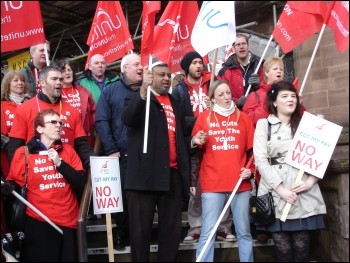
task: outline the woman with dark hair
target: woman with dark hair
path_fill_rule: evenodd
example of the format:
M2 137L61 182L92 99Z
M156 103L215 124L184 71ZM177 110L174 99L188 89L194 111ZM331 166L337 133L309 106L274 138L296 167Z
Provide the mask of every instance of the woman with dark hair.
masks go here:
M76 84L76 77L73 68L73 62L68 59L64 59L57 61L57 67L61 70L63 78L63 86L61 94L62 101L66 101L73 107L77 109L81 114L83 126L86 133L88 141L92 148L94 148L95 144L94 126L95 122L95 118L96 106L94 102L90 92L85 88L81 86Z
M326 214L326 207L319 187L317 183L318 179L312 175L304 173L301 182L295 182L299 169L293 167L285 162L285 158L302 117L302 108L299 97L295 88L289 81L280 81L273 84L267 93L267 107L270 115L267 118L258 120L254 136L254 154L255 164L261 176L258 191L258 196L272 192L275 206L276 217L276 221L268 227L257 227L257 229L266 230L272 233L274 243L278 262L309 262L310 239L311 231L324 228L323 214ZM280 220L284 208L288 202L292 205L285 222Z
M79 205L76 193L79 193L84 188L87 177L79 157L75 151L69 144L61 142L62 122L58 113L52 109L47 109L38 113L34 121L35 136L27 143L28 153L27 200L45 215L63 231L63 234L60 233L31 209L26 209L26 220L24 230L25 234L20 253L21 261L38 262L60 262L64 261L73 262L77 261L77 235L76 231L77 225L77 219L79 211ZM5 183L1 185L1 190L2 194L9 195L12 190L17 190L24 185L24 177L26 165L25 160L25 148L21 147L16 150L11 166L9 174Z

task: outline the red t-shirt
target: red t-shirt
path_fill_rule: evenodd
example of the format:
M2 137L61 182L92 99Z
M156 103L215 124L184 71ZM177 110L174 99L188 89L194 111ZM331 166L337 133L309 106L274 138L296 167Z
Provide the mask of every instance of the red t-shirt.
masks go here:
M44 214L54 223L58 225L73 228L77 228L77 220L79 209L77 198L70 185L66 180L56 169L51 160L49 160L47 155L41 155L37 154L29 154L29 164L27 184L28 184L27 201L34 205L39 210ZM24 147L20 147L16 151L12 162L10 171L7 179L16 181L20 186L24 186L25 160ZM60 158L76 170L83 170L82 164L79 157L71 146L67 144L63 144L62 150L59 153ZM45 221L31 209L27 209L27 215L41 221Z
M73 148L75 139L86 135L82 125L81 115L78 111L66 102L61 102L57 104L50 104L40 100L36 96L25 103L17 107L16 118L14 119L13 126L10 133L10 137L12 137L26 140L27 143L35 134L34 129L34 120L38 112L48 108L54 109L57 112L61 114L61 119L64 123L62 130L61 141L70 144Z
M63 102L67 102L68 103L73 107L76 108L81 114L81 100L80 95L78 90L72 87L70 88L62 88L61 91L61 98Z
M12 127L15 116L16 108L17 110L17 105L15 102L9 101L1 101L1 133L5 135L6 136L8 136L10 131ZM5 151L1 151L1 167L5 178L7 177L9 170L9 163L6 152Z
M246 161L246 152L253 147L254 128L252 122L245 113L241 112L237 123L237 110L228 117L225 117L213 111L206 111L199 115L192 131L192 135L203 129L208 135L206 143L202 147L204 152L200 167L201 192L232 192L239 179L241 167L245 167ZM243 180L238 190L239 192L251 189L251 184L249 180Z
M157 99L162 106L166 115L168 128L169 144L170 165L170 167L175 168L177 168L177 164L176 143L176 132L175 134L176 128L176 120L170 100L168 95L164 96L156 96Z

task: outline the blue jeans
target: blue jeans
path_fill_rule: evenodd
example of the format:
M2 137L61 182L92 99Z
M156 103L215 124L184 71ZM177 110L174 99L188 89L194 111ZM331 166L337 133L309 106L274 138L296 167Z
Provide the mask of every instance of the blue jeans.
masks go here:
M240 262L254 262L253 253L253 240L250 229L249 210L249 199L251 194L249 190L244 192L236 193L232 200L230 206L237 239L238 241L239 254ZM196 259L199 256L203 248L225 205L225 198L227 194L230 195L230 193L202 193L202 229L196 253ZM215 237L214 235L201 259L202 262L213 262L214 258L214 251Z

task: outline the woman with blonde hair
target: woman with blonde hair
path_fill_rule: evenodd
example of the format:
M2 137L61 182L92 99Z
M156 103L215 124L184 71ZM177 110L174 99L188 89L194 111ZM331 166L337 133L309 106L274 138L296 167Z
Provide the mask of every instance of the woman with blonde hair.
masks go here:
M4 77L1 84L1 137L2 141L1 160L1 164L5 178L6 178L9 171L9 164L6 153L3 149L8 141L9 140L8 135L11 130L17 107L19 105L30 99L30 95L27 93L28 89L25 84L25 80L24 76L21 72L17 71L8 71Z
M207 241L224 207L226 201L226 197L230 195L241 177L242 181L230 204L233 222L238 242L240 262L253 262L253 240L251 235L249 217L249 200L252 188L250 180L252 174L251 170L245 167L252 154L254 128L252 122L246 114L239 111L233 101L231 91L227 82L223 80L218 80L213 82L208 94L211 104L211 110L205 111L198 116L191 135L203 130L207 135L204 144L198 146L198 152L191 157L191 182L190 193L195 196L198 177L200 178L201 195L202 203L202 229L196 253L197 259L202 252L204 245ZM214 261L214 238L209 243L208 249L203 254L202 261Z

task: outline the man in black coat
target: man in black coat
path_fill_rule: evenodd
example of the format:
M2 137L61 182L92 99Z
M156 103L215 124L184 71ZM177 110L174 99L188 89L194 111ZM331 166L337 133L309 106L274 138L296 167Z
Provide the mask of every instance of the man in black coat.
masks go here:
M134 93L126 97L122 120L128 128L128 159L133 161L128 162L125 185L129 215L130 234L132 261L146 262L150 260L150 249L154 212L157 207L158 214L158 262L170 261L175 262L181 237L181 221L182 191L189 192L189 173L190 169L189 156L189 151L195 144L203 144L204 133L200 132L191 139L190 135L186 133L181 107L178 103L168 92L171 82L171 72L167 64L156 62L151 70L145 69L140 93ZM147 87L151 85L149 112L148 137L146 153L144 153L144 140Z

